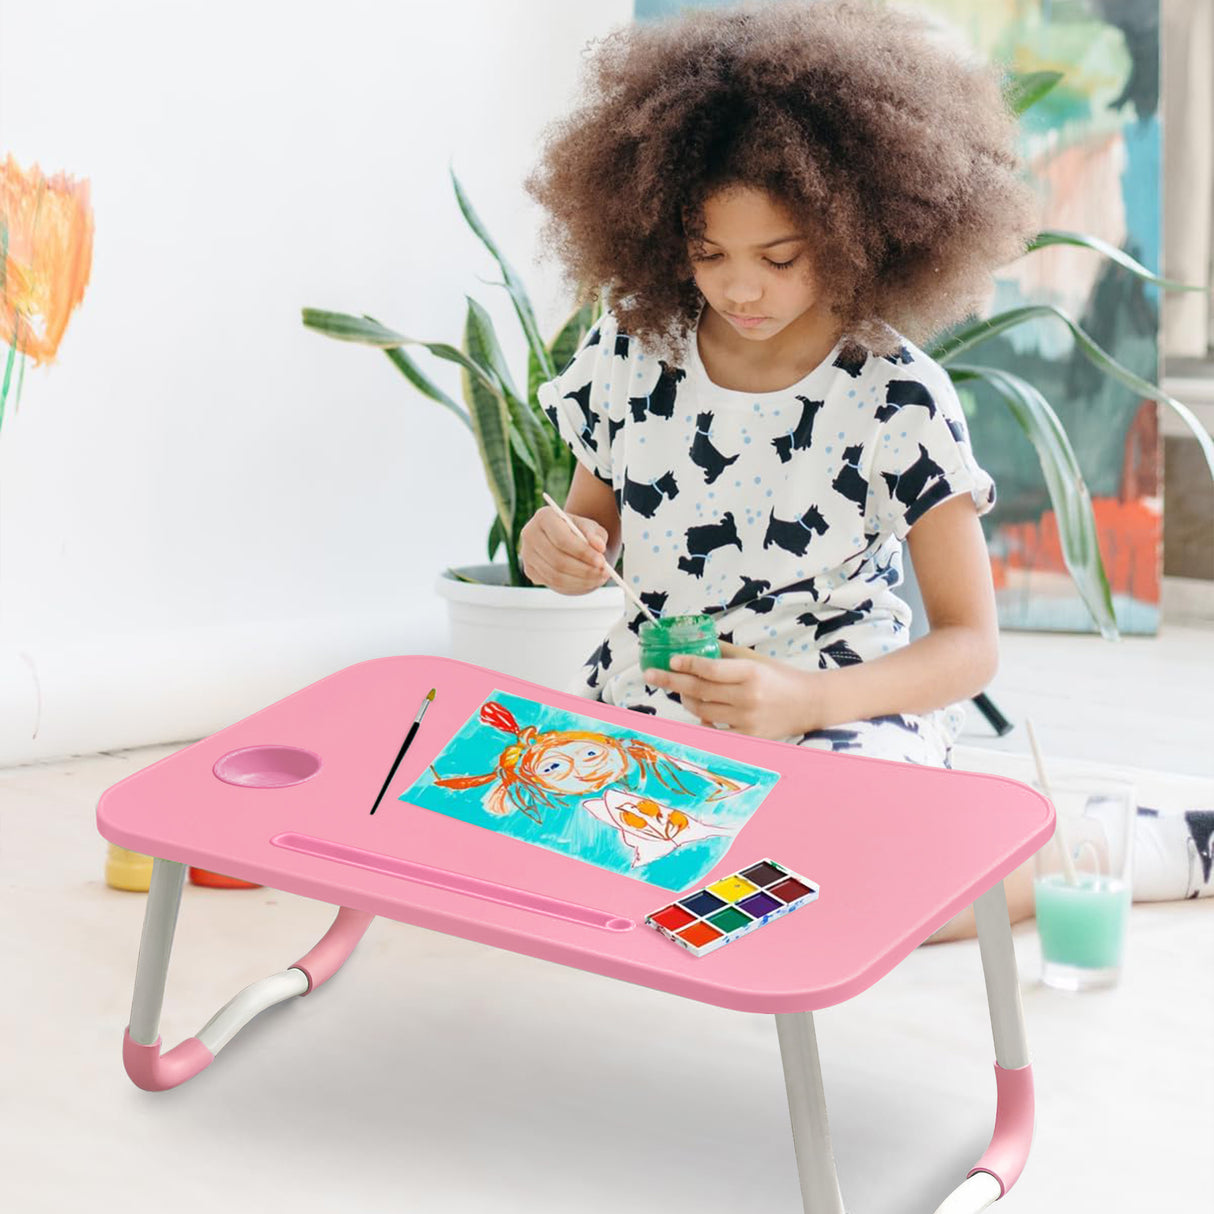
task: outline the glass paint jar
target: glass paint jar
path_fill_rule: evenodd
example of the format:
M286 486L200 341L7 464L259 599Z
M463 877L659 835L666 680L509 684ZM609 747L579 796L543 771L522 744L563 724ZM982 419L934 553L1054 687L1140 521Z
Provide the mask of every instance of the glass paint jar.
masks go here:
M676 654L720 658L721 653L712 617L701 614L665 617L655 622L646 620L641 623L639 633L641 669L670 670L670 658Z

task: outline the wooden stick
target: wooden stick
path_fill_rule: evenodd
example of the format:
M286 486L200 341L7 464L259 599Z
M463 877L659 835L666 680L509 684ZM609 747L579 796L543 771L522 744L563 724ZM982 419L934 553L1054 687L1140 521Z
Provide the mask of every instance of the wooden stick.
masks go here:
M1026 726L1039 780L1042 790L1055 806L1056 816L1056 836L1062 858L1064 874L1068 884L1073 886L1077 884L1077 877L1070 851L1070 847L1062 826L1062 813L1055 800L1047 779L1042 757L1030 719L1026 718Z
M653 622L658 623L657 619L653 614L641 601L615 570L604 559L608 573L620 586L628 598ZM586 536L573 520L562 510L547 492L543 492L542 496L548 505L552 507L580 539L589 544Z

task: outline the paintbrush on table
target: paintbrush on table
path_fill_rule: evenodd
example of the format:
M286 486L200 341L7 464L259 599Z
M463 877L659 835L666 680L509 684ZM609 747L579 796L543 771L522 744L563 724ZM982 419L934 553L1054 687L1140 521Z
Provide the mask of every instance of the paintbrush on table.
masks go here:
M386 779L370 811L373 816L383 796L391 782L403 757L416 733L426 709L435 697L436 689L432 688L424 699L418 712L394 761Z

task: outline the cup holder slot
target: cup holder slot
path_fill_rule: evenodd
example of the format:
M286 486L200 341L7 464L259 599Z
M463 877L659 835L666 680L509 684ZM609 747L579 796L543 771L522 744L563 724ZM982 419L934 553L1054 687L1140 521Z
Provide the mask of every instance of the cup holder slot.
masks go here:
M220 780L231 785L254 788L280 788L295 785L311 779L320 771L322 764L320 757L312 752L299 748L280 745L261 745L241 748L224 754L213 765L213 774Z

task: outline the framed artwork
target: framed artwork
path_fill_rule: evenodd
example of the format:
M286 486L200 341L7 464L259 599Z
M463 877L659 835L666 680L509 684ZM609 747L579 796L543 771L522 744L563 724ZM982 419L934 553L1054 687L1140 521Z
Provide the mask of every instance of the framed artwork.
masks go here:
M964 0L921 0L920 6L961 31L979 52L1019 73L1058 71L1063 80L1021 117L1022 155L1041 196L1043 226L1099 236L1158 273L1161 251L1161 152L1158 0L1069 0L1001 0L979 6ZM1161 451L1156 405L1102 374L1077 347L1069 329L1057 319L1030 322L976 347L971 361L1006 368L1035 385L1053 406L1068 434L1092 497L1100 548L1109 580L1120 631L1153 634L1159 625L1163 535ZM1002 626L1017 628L1093 631L1093 624L1063 564L1057 524L1034 451L1007 409L983 388L962 395L975 453L997 483L997 507L983 520L990 548ZM1144 379L1158 383L1159 292L1092 251L1056 245L1025 257L999 274L991 311L1034 303L1052 303L1070 316L1112 357Z

